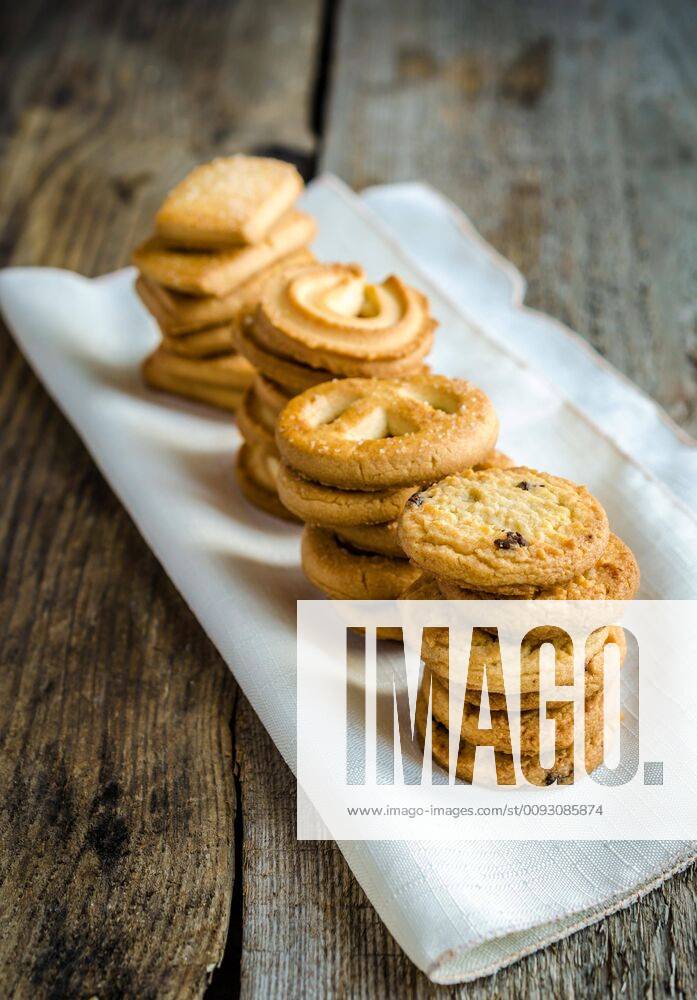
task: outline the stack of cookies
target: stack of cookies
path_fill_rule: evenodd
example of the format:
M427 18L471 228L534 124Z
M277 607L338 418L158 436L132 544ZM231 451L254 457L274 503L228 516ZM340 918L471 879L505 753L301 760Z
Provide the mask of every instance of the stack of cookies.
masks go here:
M236 351L234 333L245 315L257 305L264 282L290 265L304 264L315 260L306 247L316 234L313 219L292 207L302 189L302 180L294 166L277 160L239 155L198 166L170 192L155 217L155 234L134 252L133 261L140 273L136 285L137 292L160 326L162 343L143 365L144 379L150 386L226 409L236 409L254 374L251 364Z
M417 585L420 599L451 599L626 600L635 596L640 576L633 554L619 538L611 534L604 508L586 489L567 480L523 467L460 472L409 498L399 519L398 536L413 565L425 572ZM497 637L485 628L474 630L457 766L458 777L472 781L476 745L495 746L498 783L516 783L506 710L506 693ZM523 644L521 672L521 767L528 781L539 785L573 780L573 705L553 708L550 716L556 720L555 763L550 769L539 764L539 651L543 641L555 643L557 684L573 684L573 652L564 633L546 627L532 631ZM426 629L422 649L425 666L416 724L423 739L426 727L428 701L431 694L433 754L437 762L448 768L448 692L449 658L447 630ZM623 659L625 651L622 629L614 628L594 631L586 644L585 693L586 769L591 771L603 760L603 648L609 641L618 644ZM491 727L483 732L478 729L479 706L485 672L491 712Z
M368 282L362 269L355 264L313 264L274 274L266 284L254 314L236 329L235 342L239 352L259 371L261 378L252 386L243 405L240 426L248 447L239 453L238 474L243 491L250 498L250 447L263 438L272 442L274 427L271 421L278 408L269 404L272 392L279 404L306 390L338 377L374 377L407 376L424 369L423 360L432 345L435 326L425 297L393 276L377 286ZM272 484L278 455L268 443L265 453L265 485ZM267 511L280 506L275 489L263 495L258 488L256 503ZM251 477L251 488L263 486Z
M398 599L420 575L420 569L408 561L398 539L397 519L406 501L420 486L452 471L487 462L496 440L499 425L492 405L486 394L468 382L427 373L399 379L348 378L325 383L306 391L290 401L278 417L276 439L282 462L278 474L278 491L285 506L306 523L302 543L302 565L309 580L329 597L340 599Z
M277 490L277 481L280 462L275 441L275 430L277 418L289 399L277 384L257 373L251 386L244 394L237 416L238 427L244 440L237 457L236 475L241 492L250 503L265 512L284 520L298 521L298 518L280 501Z

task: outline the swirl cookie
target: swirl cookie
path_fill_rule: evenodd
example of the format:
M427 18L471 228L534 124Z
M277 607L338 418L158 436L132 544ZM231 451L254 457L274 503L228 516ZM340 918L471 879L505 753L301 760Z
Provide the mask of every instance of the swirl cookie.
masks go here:
M185 294L169 289L142 275L137 278L135 289L148 311L155 317L164 335L173 339L195 332L240 321L243 316L257 305L265 282L279 270L305 265L314 261L314 256L309 250L301 249L282 257L279 261L261 269L222 297Z
M396 520L401 512L407 500L419 487L413 486L391 488L373 491L340 489L306 479L286 464L282 464L278 480L279 495L288 508L303 520L309 523L339 528L347 526L374 525ZM515 463L500 451L493 451L475 468L506 467Z
M233 411L238 407L244 390L250 385L255 374L246 360L238 355L227 355L217 358L204 360L190 359L177 356L159 347L143 363L142 372L144 380L151 387Z
M301 552L303 569L310 582L332 599L378 600L396 599L420 576L419 571L406 560L359 551L341 542L330 532L320 528L306 526L303 531Z
M436 576L451 580L470 588L493 593L530 595L532 589L565 582L587 571L598 561L609 543L609 528L606 514L599 502L583 487L563 479L523 467L462 472L442 480L409 500L400 518L400 539L405 551L413 561Z
M233 331L236 349L268 380L281 387L284 392L294 395L332 379L332 373L326 370L313 368L274 354L262 347L255 338L253 324L248 320L236 326Z
M195 296L213 296L223 298L254 275L295 251L305 247L315 236L316 226L311 217L297 210L291 210L275 225L262 241L254 245L218 251L188 251L172 250L157 236L151 238L136 249L132 256L132 262L150 281L165 288Z
M277 461L272 451L259 444L244 444L238 451L236 467L236 478L242 494L249 503L268 514L287 521L297 520L279 501L275 488L275 468Z
M297 169L289 163L270 158L236 155L197 166L169 193L155 217L155 231L167 245L187 248L219 249L237 245L258 243L294 202L302 191L303 181Z
M269 351L314 367L325 368L338 375L387 377L413 373L432 345L435 323L429 313L426 298L394 276L377 285L369 284L361 267L351 264L317 264L278 275L267 282L254 321L255 335L259 343Z
M398 380L348 379L335 381L318 386L292 399L278 418L276 439L283 460L308 478L334 487L369 491L430 481L436 475L477 464L492 451L498 431L498 422L493 406L485 393L468 382L434 375L420 375Z
M520 754L519 764L528 782L535 785L567 784L573 783L574 775L573 747L557 748L554 766L548 769L542 768L537 754ZM589 700L585 715L585 767L588 775L602 763L604 755L603 714L604 700L598 693ZM436 719L432 718L431 738L433 760L447 772L449 759L449 733L447 728ZM476 746L461 738L456 769L457 778L470 784L474 776ZM512 786L520 784L512 756L501 751L496 751L496 776L498 784ZM422 747L424 746L428 713L428 692L422 687L417 703L415 723Z

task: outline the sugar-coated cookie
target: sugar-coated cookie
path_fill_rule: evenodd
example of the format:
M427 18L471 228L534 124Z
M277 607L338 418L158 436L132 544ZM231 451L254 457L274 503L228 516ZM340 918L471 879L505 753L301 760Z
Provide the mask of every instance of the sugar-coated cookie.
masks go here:
M492 404L484 392L467 381L433 375L420 375L402 379L352 379L338 380L318 386L292 399L279 416L276 433L277 443L283 460L308 478L332 486L349 489L376 490L432 480L453 470L474 465L483 460L493 448L498 431L498 421Z
M400 538L405 551L413 561L436 576L452 580L466 587L493 593L519 593L529 597L531 588L546 587L567 581L589 570L598 560L609 544L609 527L605 510L587 489L564 479L524 467L479 471L465 471L448 477L410 498L400 518Z
M154 283L179 292L197 296L209 296L224 297L260 271L304 246L314 238L316 227L311 217L297 210L292 210L279 220L259 244L218 251L184 251L171 249L157 236L150 238L133 252L132 261L139 271Z
M289 209L301 192L303 184L300 174L292 164L270 158L241 155L234 155L197 166L168 194L155 217L155 229L158 236L171 246L187 248L218 249L236 245L258 243L283 214Z

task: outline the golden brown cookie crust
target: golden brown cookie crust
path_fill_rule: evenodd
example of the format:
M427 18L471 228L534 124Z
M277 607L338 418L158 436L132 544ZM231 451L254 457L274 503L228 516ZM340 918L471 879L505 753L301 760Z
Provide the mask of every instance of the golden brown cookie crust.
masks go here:
M604 674L604 659L603 650L599 650L586 661L584 676L584 686L587 696L594 693L602 686ZM619 649L620 663L624 662L627 650L626 641L623 630L615 626L610 626L603 648L611 643L616 643ZM521 711L537 708L540 704L541 696L541 691L537 688L532 690L520 692L519 705ZM488 691L489 706L492 711L510 708L510 700L506 695L499 692ZM474 705L480 705L482 692L479 688L468 685L465 694L465 700ZM447 671L441 670L435 675L447 684Z
M555 669L558 684L571 685L574 675L573 648L571 640L562 630L543 626L530 631L523 641L520 656L520 690L525 693L538 692L540 683L539 654L541 646L547 642L553 643L556 651ZM482 628L475 628L473 632L467 676L468 687L478 690L482 688L485 671L487 678L487 687L490 692L505 693L506 689L503 669L501 664L499 643L496 635ZM436 675L447 680L449 672L449 641L448 630L444 628L426 628L424 632L422 651L424 660ZM601 650L607 640L609 628L602 628L594 631L587 639L584 657L585 664Z
M277 385L291 397L323 382L331 380L334 376L328 371L309 367L266 351L255 339L253 324L249 322L243 322L234 329L235 345L240 354L247 358L254 368L269 380Z
M332 533L320 528L306 526L303 532L301 549L303 570L310 581L327 595L335 599L360 600L386 600L397 599L420 574L407 560L362 552L340 543Z
M140 274L136 282L136 290L144 305L157 321L163 333L172 338L238 321L257 305L264 285L277 271L309 264L315 259L310 250L300 249L259 270L223 297L210 296L197 296L181 293L164 287Z
M530 588L545 587L567 581L587 571L598 561L609 543L609 526L604 509L586 488L564 479L524 467L491 469L478 472L466 471L447 477L409 500L400 518L400 537L405 550L413 561L436 576L454 581L468 588L495 593L519 593L530 597Z
M308 480L282 462L279 472L278 486L279 495L288 508L303 520L309 523L339 528L360 525L382 524L397 518L407 499L416 489L411 486L394 488L369 492L358 490L342 490Z
M493 406L485 393L467 381L433 375L421 375L403 379L344 379L318 386L292 399L279 416L276 434L278 447L284 461L309 479L344 489L376 490L428 481L453 469L472 466L483 460L492 450L498 431L498 422Z
M402 559L406 558L399 542L396 520L382 524L351 526L333 529L338 539L352 546L361 550Z
M223 298L254 275L293 252L306 246L314 237L316 230L314 221L305 213L293 209L279 220L263 241L254 245L218 251L186 251L172 250L157 237L152 237L134 251L131 260L141 273L157 284L178 292L198 296L214 296Z
M543 588L536 588L528 595L528 599L543 600L630 600L636 595L640 581L640 571L633 554L627 545L614 534L610 534L608 545L598 562L583 574L565 583ZM438 584L444 598L456 600L518 599L514 596L501 594L494 595L483 591L468 590L451 581L440 579Z
M241 244L257 243L292 205L302 191L303 181L298 171L292 164L274 159L239 154L231 157L221 157L196 167L170 191L155 217L155 232L170 246L188 248L219 249Z
M240 403L244 390L254 376L250 367L238 356L214 360L226 362L211 370L213 362L181 358L159 347L143 362L142 371L144 382L153 388L227 410L236 411Z
M237 353L234 343L231 324L222 325L184 335L174 337L163 335L162 345L170 353L184 357L202 359L216 357L226 354Z
M285 391L281 386L266 378L265 376L258 374L255 380L255 387L257 394L266 407L273 412L275 420L292 396Z
M573 783L573 747L557 749L554 767L547 769L540 767L537 754L521 755L520 764L528 781L535 785L543 786L556 783L563 784ZM604 754L603 719L603 698L596 695L591 700L585 716L585 766L588 775L602 763ZM438 720L432 719L432 759L447 772L449 759L449 732ZM475 746L461 739L456 772L460 780L471 783L474 775ZM515 786L523 783L518 781L512 756L498 750L496 757L497 781L499 785ZM427 693L422 690L422 696L417 700L416 727L422 747L424 746L427 720Z
M470 744L492 746L511 754L510 711L490 708L490 724L486 727L479 727L480 706L465 700L461 724L461 735ZM555 723L555 745L559 748L570 747L574 738L574 704L571 694L564 702L548 702L547 717ZM522 753L536 753L540 746L539 706L520 712L520 749ZM432 715L447 729L449 718L449 687L436 675L432 674ZM586 708L600 695L597 689L586 696Z
M426 298L394 276L379 285L368 284L364 271L357 264L316 264L276 276L267 282L255 318L255 334L259 343L272 353L288 357L310 366L326 368L339 376L395 376L415 371L432 345L435 323L430 315Z
M248 445L244 443L238 452L236 466L236 477L242 494L249 503L268 514L286 521L298 521L281 503L267 474L259 475L259 466L267 462L268 456L264 453L263 446Z
M256 380L245 393L237 414L237 421L238 427L246 442L253 444L261 444L270 449L277 455L274 436L275 420L274 415L259 396L256 388L257 382Z
M421 487L415 486L397 487L371 491L340 489L309 480L284 463L279 474L279 494L286 505L300 518L308 523L339 528L346 526L380 524L397 519L409 497ZM503 467L514 463L502 453L494 450L476 468ZM440 593L437 599L443 599Z

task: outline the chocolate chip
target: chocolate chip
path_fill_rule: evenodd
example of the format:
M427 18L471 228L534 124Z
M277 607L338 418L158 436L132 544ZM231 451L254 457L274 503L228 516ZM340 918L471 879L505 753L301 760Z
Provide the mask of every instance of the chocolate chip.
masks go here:
M527 542L519 532L511 531L506 531L505 538L494 539L494 544L497 549L509 550L515 546L527 547Z
M410 505L417 507L421 507L423 504L425 499L424 494L420 493L416 493L408 498L407 503Z
M549 771L545 773L544 784L550 786L556 783L557 778L553 771Z
M517 484L517 488L522 489L520 490L529 491L530 489L530 485L527 481L523 480Z

